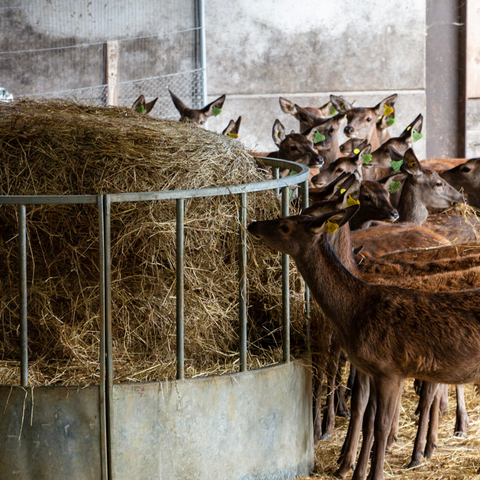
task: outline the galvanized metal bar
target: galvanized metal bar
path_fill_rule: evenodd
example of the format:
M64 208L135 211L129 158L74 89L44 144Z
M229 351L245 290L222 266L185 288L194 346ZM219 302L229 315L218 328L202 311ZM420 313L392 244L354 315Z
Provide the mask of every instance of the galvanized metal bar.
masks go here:
M107 437L107 451L109 478L114 478L113 469L111 464L112 452L114 414L113 403L113 360L112 337L112 297L111 290L112 286L111 277L111 206L110 195L104 195L104 212L103 216L104 222L104 282L105 288L104 292L105 298L105 347L106 401Z
M105 233L104 210L104 199L102 195L98 195L98 200L99 236L99 260L100 282L100 342L100 441L102 469L102 480L108 480L109 464L107 449L108 436L107 427L107 413L106 392L107 388L106 381L106 296L105 273L106 260L105 259Z
M308 286L304 281L305 294L304 292L305 306L305 310L304 312L307 319L306 336L307 347L310 352L311 342L310 329L311 325L310 310L310 291ZM302 209L308 208L309 204L309 183L307 179L306 181L301 184L302 205Z
M243 193L240 197L239 226L239 310L239 314L240 364L240 371L244 372L247 371L247 242L247 236L246 232L247 224L247 194Z
M20 303L20 336L21 358L21 386L25 387L28 386L28 330L27 307L27 243L26 220L26 205L18 205L19 236L18 240L19 254L19 281Z
M283 307L282 312L283 338L283 362L290 362L290 304L289 281L289 255L285 254L282 254L282 303ZM290 189L287 187L282 187L282 216L289 216L289 199Z
M207 68L206 45L206 38L205 15L205 4L204 0L198 0L199 21L200 45L200 60L202 72L202 107L208 103L207 76Z
M176 336L177 358L177 379L180 380L184 379L185 372L184 359L184 199L177 199L176 206Z
M280 179L279 178L279 167L272 167L272 178L276 180ZM278 187L276 190L276 194L278 195L280 194L280 190Z
M0 204L32 205L35 204L39 205L62 204L97 204L97 196L93 195L43 195L36 196L28 195L0 195Z

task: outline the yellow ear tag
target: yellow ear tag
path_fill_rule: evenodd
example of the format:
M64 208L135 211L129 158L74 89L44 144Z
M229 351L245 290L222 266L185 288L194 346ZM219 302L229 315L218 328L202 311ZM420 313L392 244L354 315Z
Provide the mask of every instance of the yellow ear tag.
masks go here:
M228 136L234 138L238 138L238 134L232 133L231 132L227 134Z
M332 234L337 231L338 227L339 228L338 224L331 222L329 221L331 220L327 220L326 225L328 234Z
M341 106L342 111L343 110L345 109L345 105L343 103Z
M409 126L407 127L407 131L411 130L411 128L413 127Z
M342 194L346 192L346 189L341 189L340 192Z
M378 120L381 120L383 116L384 115L380 115L378 118Z
M415 166L415 162L412 162L408 165L412 168Z
M384 106L384 112L385 116L387 116L395 111L394 110L394 109L386 104Z
M357 155L360 153L360 150L357 148L353 150L353 153Z
M347 206L350 207L354 206L355 205L360 205L360 201L359 200L355 200L351 195L349 195L347 201Z

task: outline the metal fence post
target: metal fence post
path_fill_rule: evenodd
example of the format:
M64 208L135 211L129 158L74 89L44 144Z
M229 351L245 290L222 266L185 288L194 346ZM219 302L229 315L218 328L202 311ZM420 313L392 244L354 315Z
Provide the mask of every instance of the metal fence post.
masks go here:
M176 336L177 358L177 380L184 380L184 292L184 199L177 199L176 204Z
M283 362L290 362L290 306L289 283L289 255L285 254L282 254L282 301L283 309L282 314L283 336ZM282 216L289 216L289 198L290 190L287 185L286 187L282 187Z
M309 288L304 281L305 294L304 292L305 304L305 310L304 310L307 320L307 325L306 338L307 348L310 352L311 342L310 329L311 325L310 310L310 292ZM309 184L307 180L301 184L302 205L302 209L308 208L309 204Z
M247 271L247 257L246 238L247 216L247 194L242 192L239 216L239 237L240 241L239 250L239 303L240 355L240 371L247 371Z
M18 208L19 230L19 237L18 241L19 251L19 280L20 302L20 335L21 357L21 386L25 387L28 386L28 340L27 307L27 245L26 222L26 205L19 205Z

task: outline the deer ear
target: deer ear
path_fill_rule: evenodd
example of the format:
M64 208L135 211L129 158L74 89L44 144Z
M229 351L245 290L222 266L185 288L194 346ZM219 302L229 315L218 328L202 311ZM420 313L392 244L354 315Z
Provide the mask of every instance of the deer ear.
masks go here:
M371 145L369 144L364 145L362 142L361 146L353 150L353 152L356 156L355 162L357 167L358 168L359 168L363 165L364 161L363 155L369 155L371 150Z
M295 104L295 108L297 113L297 117L296 118L302 122L312 126L313 125L321 119L310 112Z
M148 114L154 107L158 99L158 97L153 100L152 101L145 104L146 113Z
M138 107L145 106L145 98L143 94L136 99L132 106L132 109L136 109Z
M405 129L400 136L404 139L414 138L413 137L413 132L414 130L419 133L421 132L423 125L423 118L422 114L419 114Z
M391 146L388 147L388 152L392 160L392 161L396 161L398 162L403 160L404 158L405 157L393 147Z
M224 129L222 133L223 135L227 135L232 132L235 127L235 123L233 119L231 119L229 123L225 129Z
M411 175L416 176L421 175L423 169L414 152L412 148L409 148L404 155L404 161L402 167L402 169Z
M319 106L320 113L321 111L322 116L326 117L335 115L337 112L337 111L332 102L330 101L324 105L320 107Z
M394 115L394 108L393 106L397 97L397 93L388 97L383 100L372 109L374 110L376 115L381 116L385 116L389 115L393 113Z
M351 104L349 103L341 97L333 95L330 95L330 100L338 112L343 113L345 113L353 108Z
M183 114L188 108L169 88L169 92L173 102L175 106L179 113L183 116Z
M281 143L285 140L286 136L285 132L285 128L281 122L277 119L276 119L273 126L272 131L272 136L274 143L278 146L276 147L280 147Z
M320 234L327 231L332 233L349 221L357 212L361 205L354 205L354 206L314 217L310 223L309 227L311 232L315 234Z
M201 111L207 116L205 117L210 117L213 115L216 115L221 112L219 112L215 114L215 109L221 110L225 101L226 97L226 95L222 95L222 96L218 98L201 109Z
M284 97L279 97L279 101L280 105L281 108L284 113L292 115L296 118L298 119L298 115L296 110L295 109L295 104L287 99L283 98Z
M379 180L378 182L383 185L386 191L390 194L397 192L402 186L405 179L407 178L408 174L404 172L401 172Z

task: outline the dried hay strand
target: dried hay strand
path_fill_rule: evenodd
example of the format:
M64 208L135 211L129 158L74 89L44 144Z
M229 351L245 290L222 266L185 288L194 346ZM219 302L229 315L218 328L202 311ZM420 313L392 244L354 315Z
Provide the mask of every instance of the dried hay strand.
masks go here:
M480 480L480 404L478 394L475 390L473 385L465 385L465 399L469 420L466 438L453 437L455 425L455 408L456 404L455 389L450 385L449 390L449 412L443 417L439 426L438 443L431 459L423 461L421 465L412 469L406 469L410 461L417 429L418 416L415 415L419 397L415 393L413 387L413 380L407 380L404 389L398 439L391 452L386 452L384 474L386 478L400 480L457 480L461 479ZM331 438L327 441L319 442L315 452L315 470L309 477L298 478L300 480L315 479L330 480L338 467L337 462L348 427L348 420L337 416L336 421L337 426ZM351 474L346 477L351 479Z
M188 189L241 184L263 180L254 160L237 140L182 123L154 119L125 108L91 107L58 100L40 102L22 100L0 107L0 195L78 195ZM28 266L29 373L31 385L87 385L99 382L99 232L97 207L90 205L27 206ZM175 200L113 204L111 218L114 382L174 379L176 370ZM238 198L232 196L185 200L185 364L187 377L238 371ZM281 360L281 257L263 245L248 243L249 368L264 366ZM19 384L19 364L17 210L12 205L0 206L0 317L1 333L0 384ZM280 216L279 201L272 191L249 195L247 217L258 220ZM302 345L304 323L302 285L299 275L292 272L293 295L291 299L292 343Z

